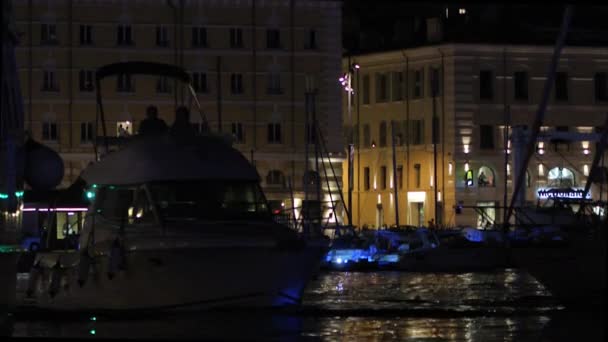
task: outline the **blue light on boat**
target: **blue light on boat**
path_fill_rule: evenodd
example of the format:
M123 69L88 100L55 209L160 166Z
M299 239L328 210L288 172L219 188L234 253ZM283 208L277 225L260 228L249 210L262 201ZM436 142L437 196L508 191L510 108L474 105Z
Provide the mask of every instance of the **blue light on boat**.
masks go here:
M337 264L341 264L342 263L342 259L341 258L337 258L336 261Z

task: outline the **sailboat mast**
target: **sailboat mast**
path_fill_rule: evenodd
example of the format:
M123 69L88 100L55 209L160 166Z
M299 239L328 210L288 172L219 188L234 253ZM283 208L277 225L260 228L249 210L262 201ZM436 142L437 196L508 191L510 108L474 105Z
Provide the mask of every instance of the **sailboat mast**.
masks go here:
M393 186L395 202L395 220L397 228L400 226L399 217L399 208L398 195L397 172L396 160L395 143L395 122L393 119L391 122L392 150L393 178Z
M541 126L543 122L549 97L553 86L556 71L561 53L570 24L572 12L572 5L566 5L560 31L555 47L544 88L543 95L540 102L532 128L527 144L524 156L523 156L521 165L517 168L514 167L516 174L514 191L505 219L505 227L508 227L508 223L513 211L515 203L518 197L519 192L522 191L522 186L525 179L525 173L530 159L534 151L535 143Z

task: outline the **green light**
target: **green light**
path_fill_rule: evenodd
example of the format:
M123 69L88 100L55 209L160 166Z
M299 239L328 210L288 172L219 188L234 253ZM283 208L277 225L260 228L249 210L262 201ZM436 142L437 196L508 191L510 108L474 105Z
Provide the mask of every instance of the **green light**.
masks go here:
M92 321L96 321L97 320L95 316L93 316L89 319Z
M94 199L95 197L95 192L91 191L87 191L86 194L87 199Z
M8 194L2 193L0 193L0 199L8 199Z
M23 197L24 193L24 191L17 191L16 193L15 191L15 196L18 198Z
M109 186L110 191L111 190L113 190L117 187L113 186Z
M96 334L96 330L94 329L92 329L88 332L92 335L95 335Z
M97 184L93 184L92 186L93 188L97 188Z

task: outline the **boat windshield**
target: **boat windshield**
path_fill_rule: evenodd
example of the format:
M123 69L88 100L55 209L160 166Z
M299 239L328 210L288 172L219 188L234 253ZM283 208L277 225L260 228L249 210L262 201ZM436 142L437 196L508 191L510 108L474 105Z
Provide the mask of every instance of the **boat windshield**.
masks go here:
M264 196L257 182L245 181L188 181L186 182L157 182L149 184L150 192L163 220L168 221L183 221L211 219L225 220L264 218L270 217L270 213Z

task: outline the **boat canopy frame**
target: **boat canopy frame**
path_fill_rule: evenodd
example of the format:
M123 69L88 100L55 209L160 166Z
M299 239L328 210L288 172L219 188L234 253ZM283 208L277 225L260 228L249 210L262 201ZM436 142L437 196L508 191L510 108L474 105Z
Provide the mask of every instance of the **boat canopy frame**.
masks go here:
M129 62L122 62L105 65L97 69L95 76L96 98L98 111L96 117L96 128L97 126L97 120L101 119L103 137L104 141L105 153L109 153L109 148L101 90L101 81L108 77L122 75L126 74L130 75L135 74L168 77L182 82L187 85L191 95L195 102L200 115L204 130L208 129L208 122L197 97L196 92L192 86L192 77L181 67L169 64L155 62L135 61ZM98 158L97 139L95 139L94 147L96 161Z

